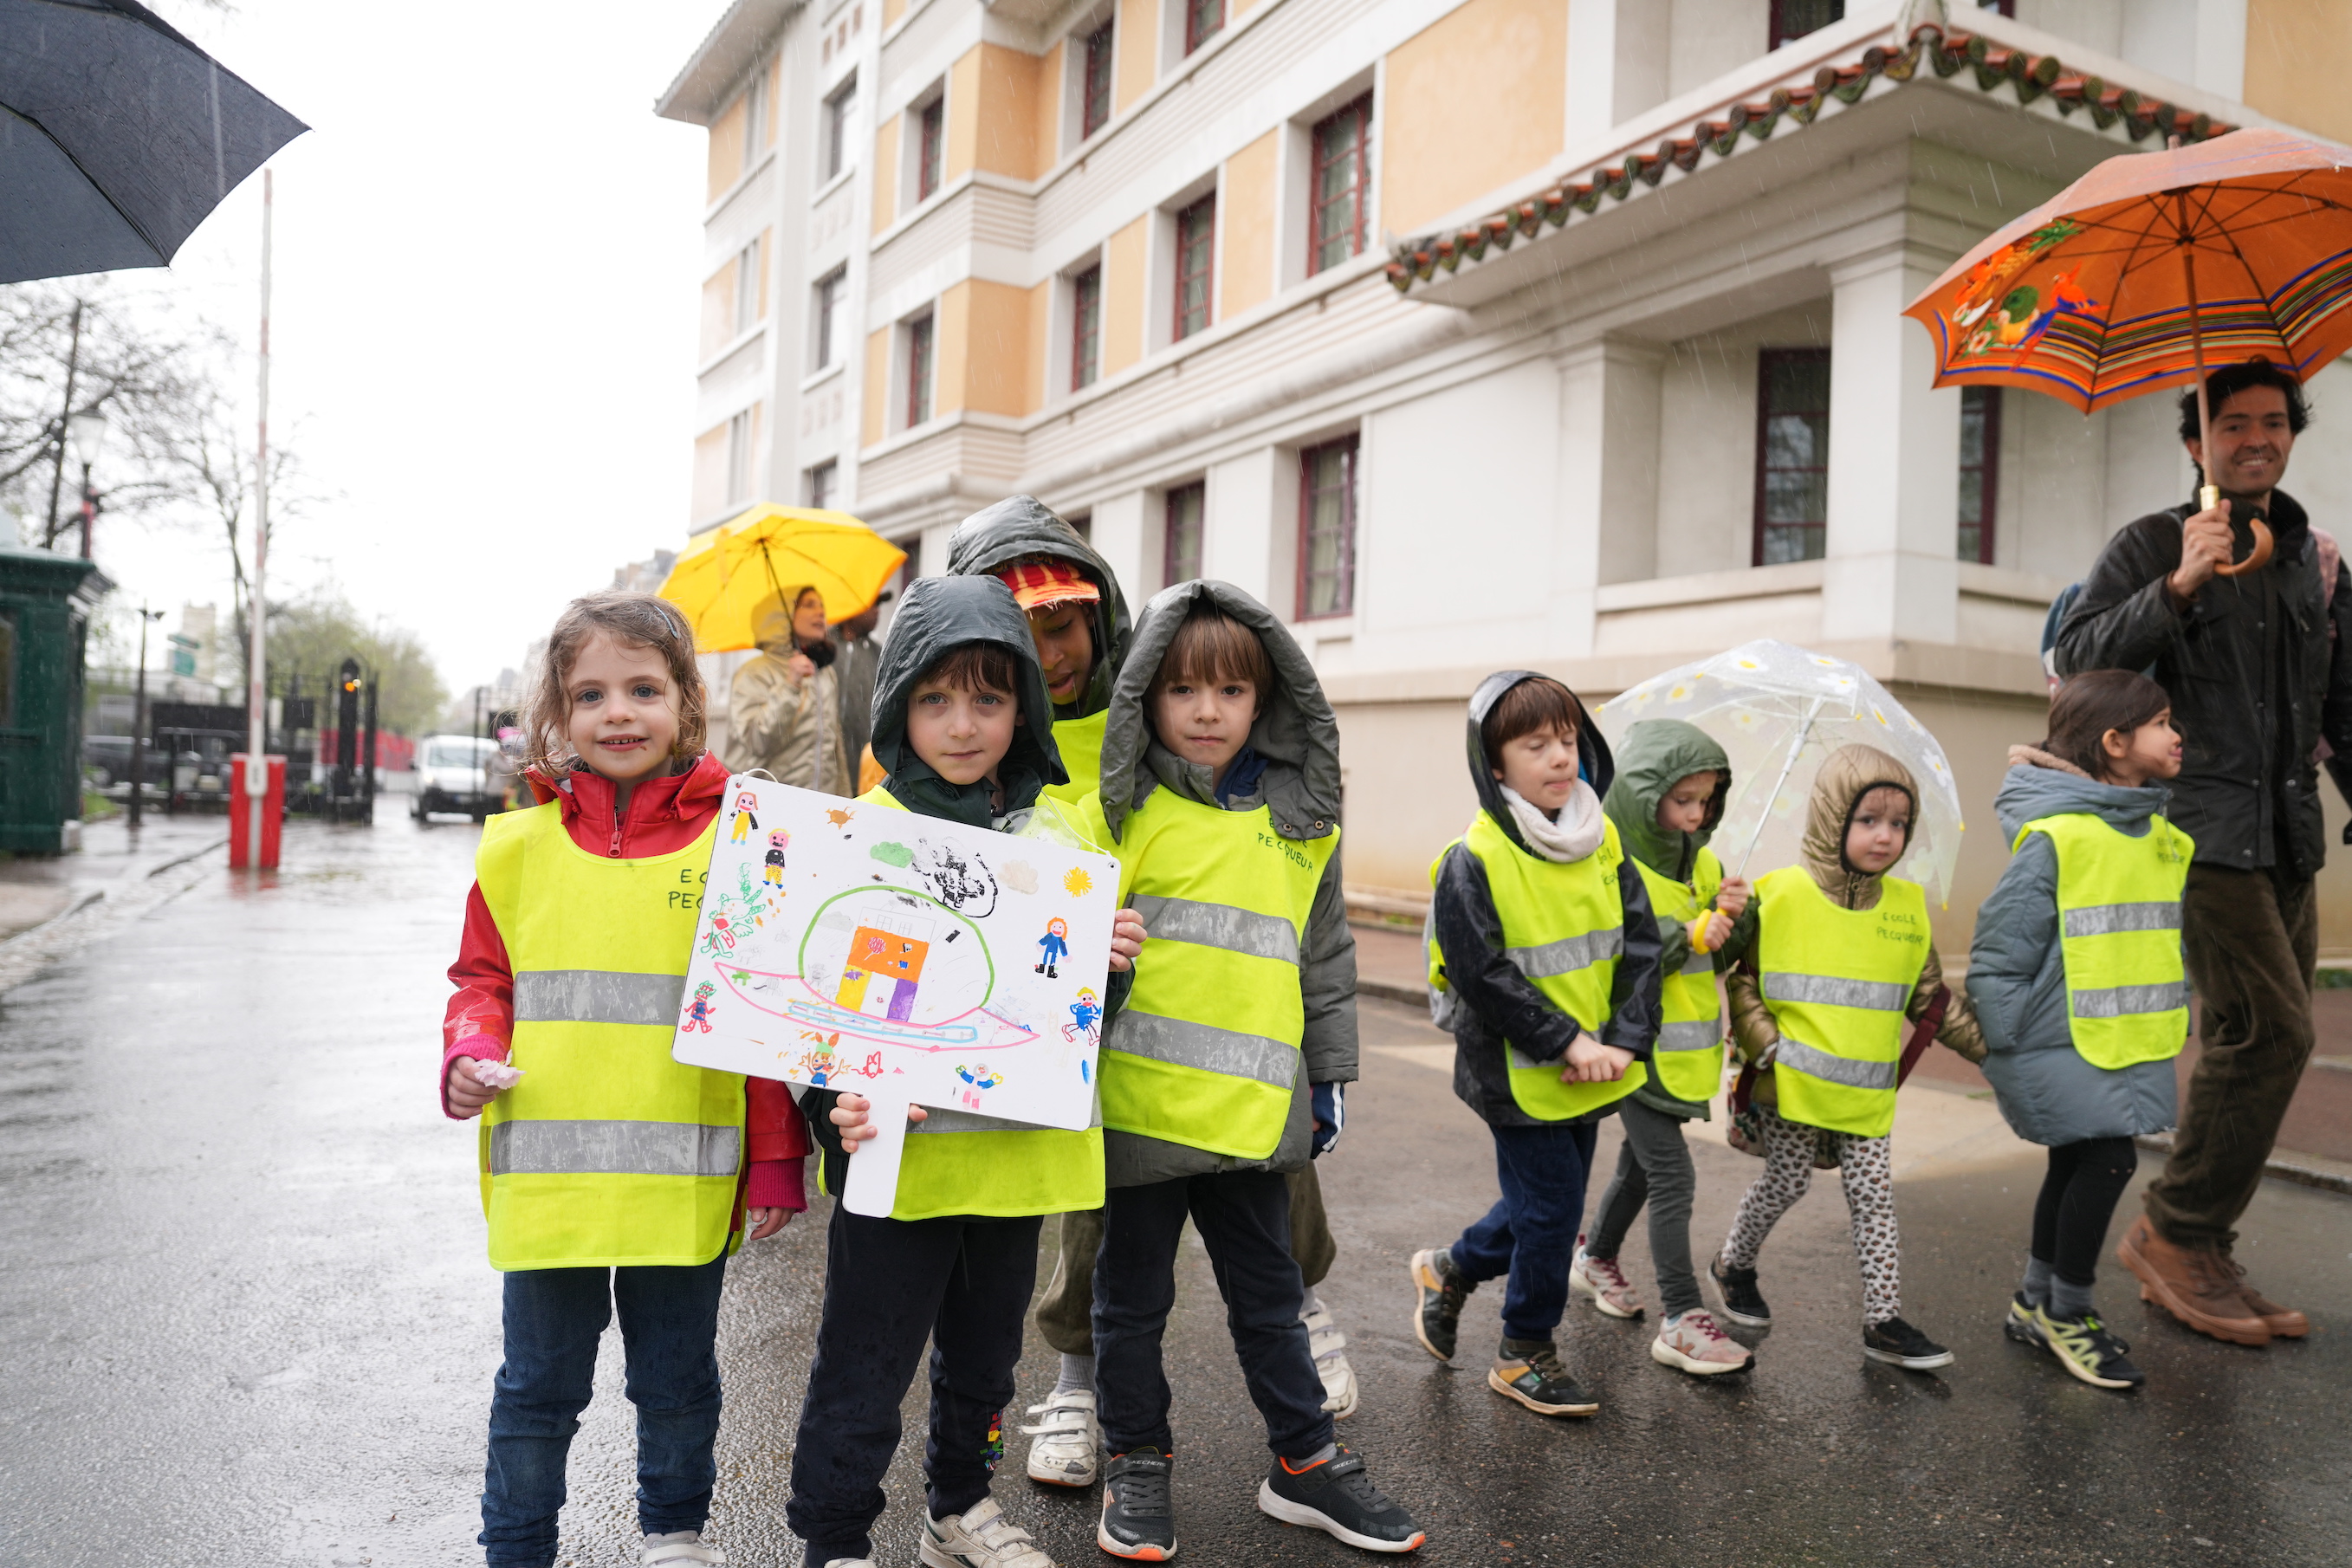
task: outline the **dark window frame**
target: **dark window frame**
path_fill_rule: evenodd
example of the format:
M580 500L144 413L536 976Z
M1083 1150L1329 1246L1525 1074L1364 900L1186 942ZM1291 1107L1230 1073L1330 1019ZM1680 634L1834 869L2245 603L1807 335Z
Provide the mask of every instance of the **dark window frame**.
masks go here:
M828 459L807 469L807 488L810 506L816 509L830 509L833 501L838 499L838 459Z
M1966 387L1962 389L1962 445L1958 478L1963 486L1972 470L1978 477L1978 517L1973 524L1978 535L1975 552L1967 551L1962 531L1973 525L1964 515L1957 519L1955 544L1958 560L1993 564L1998 524L1998 495L2003 401L2000 385ZM1965 443L1971 406L1978 412L1978 449L1973 463Z
M812 373L830 368L835 363L835 319L845 294L846 270L845 265L820 279L815 286L816 300L816 320L814 331L815 361Z
M825 124L824 153L825 163L822 183L829 183L850 166L848 145L857 94L857 77L854 70L824 101Z
M1184 7L1184 55L1188 57L1225 28L1227 21L1226 0L1181 0Z
M1098 260L1072 278L1072 311L1070 390L1075 393L1099 380L1101 321L1103 302L1103 266Z
M1843 0L1770 0L1768 49L1776 49L1785 44L1843 19L1845 7ZM1824 17L1818 14L1824 9L1829 14Z
M1783 348L1759 350L1756 395L1757 411L1751 565L1771 564L1767 560L1768 529L1803 528L1811 530L1812 538L1826 545L1827 437L1828 396L1825 392L1820 409L1776 409L1770 398L1775 366L1804 363L1831 363L1831 351L1825 348ZM1767 521L1768 475L1777 472L1820 472L1822 480L1823 515L1818 522ZM1780 415L1817 414L1823 419L1823 448L1819 464L1770 466L1769 424L1773 416ZM1793 559L1807 560L1822 558L1816 554L1801 554Z
M1369 90L1316 123L1309 132L1310 178L1308 188L1308 267L1310 276L1361 255L1368 241L1371 94ZM1353 160L1353 175L1346 191L1337 196L1325 195L1325 176L1344 156ZM1353 146L1338 156L1327 156L1326 133L1352 117ZM1324 221L1328 212L1343 202L1353 203L1352 223L1339 234L1327 231ZM1325 260L1325 247L1344 241L1347 254Z
M943 94L933 98L918 111L918 203L927 200L940 189L943 165L944 118L944 98Z
M1171 342L1179 342L1207 330L1213 322L1217 193L1213 191L1176 212L1172 300ZM1189 319L1195 313L1187 307L1188 288L1196 281L1201 285L1197 325ZM1187 270L1187 257L1197 238L1198 269Z
M928 312L908 322L906 425L910 430L930 421L934 403L930 386L936 354L936 314Z
M1200 479L1167 489L1163 500L1162 587L1171 586L1200 576L1204 565L1205 518L1205 479ZM1180 513L1189 499L1195 506L1189 528L1189 552L1180 550L1180 542L1187 537L1180 526Z
M1112 112L1115 21L1107 21L1086 36L1081 71L1081 141L1090 137L1108 121Z
M1299 485L1300 505L1296 597L1297 620L1336 618L1352 614L1357 573L1360 522L1360 433L1353 433L1299 451ZM1334 563L1328 572L1315 571L1316 500L1334 488L1317 486L1317 462L1329 454L1340 457L1339 518L1335 531L1339 540ZM1331 604L1317 608L1313 591L1317 581L1328 577L1334 585Z

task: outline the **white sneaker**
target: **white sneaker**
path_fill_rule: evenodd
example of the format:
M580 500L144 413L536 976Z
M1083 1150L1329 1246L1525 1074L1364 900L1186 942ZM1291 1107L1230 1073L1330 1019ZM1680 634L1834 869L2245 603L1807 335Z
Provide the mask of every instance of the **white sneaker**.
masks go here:
M824 1568L877 1568L870 1558L850 1559L829 1559Z
M1100 1445L1096 1394L1089 1390L1073 1390L1049 1396L1047 1403L1028 1408L1027 1415L1044 1417L1038 1424L1022 1426L1023 1433L1034 1436L1025 1470L1031 1479L1047 1484L1082 1489L1093 1486L1097 1475Z
M692 1565L724 1564L724 1552L719 1547L702 1542L698 1531L644 1535L640 1561L641 1568L688 1568Z
M1303 1313L1300 1321L1308 1328L1310 1350L1327 1395L1323 1408L1336 1418L1344 1418L1357 1411L1360 1396L1357 1381L1344 1350L1349 1341L1333 1321L1327 1308Z
M1643 1316L1643 1308L1633 1287L1613 1259L1592 1258L1585 1250L1583 1237L1580 1237L1573 1255L1569 1281L1573 1293L1591 1299L1601 1314L1617 1319L1632 1319Z
M927 1518L919 1551L919 1562L925 1568L1059 1568L1025 1531L1005 1520L996 1500L989 1497L963 1514L939 1520Z

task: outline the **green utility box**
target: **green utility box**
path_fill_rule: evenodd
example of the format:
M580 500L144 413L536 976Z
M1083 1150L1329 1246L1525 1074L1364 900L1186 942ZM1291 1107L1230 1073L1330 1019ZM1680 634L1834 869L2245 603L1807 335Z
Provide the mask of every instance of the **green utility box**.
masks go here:
M66 848L81 816L81 728L85 644L90 610L112 584L90 562L40 550L0 546L0 849L23 854L56 854Z

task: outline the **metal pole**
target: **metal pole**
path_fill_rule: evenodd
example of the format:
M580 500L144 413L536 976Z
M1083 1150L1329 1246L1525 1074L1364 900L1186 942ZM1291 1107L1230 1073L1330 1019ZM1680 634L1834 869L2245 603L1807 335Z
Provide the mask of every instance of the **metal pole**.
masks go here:
M144 743L146 715L146 686L147 635L150 612L143 602L140 609L141 633L138 666L135 679L134 718L128 823L130 828L135 832L142 825L142 799L144 766Z
M266 561L268 535L268 493L269 456L268 437L271 273L272 170L264 168L262 190L263 219L260 277L260 319L257 395L257 452L253 569L249 588L248 706L248 749L246 775L249 854L254 864L258 865L263 839L264 798L268 784L266 682Z
M1807 741L1811 726L1823 704L1824 699L1815 699L1810 705L1801 723L1772 790L1759 815L1757 826L1739 859L1734 876L1744 876L1748 863L1757 847L1770 810L1776 803Z
M60 529L58 514L66 457L68 424L72 414L83 306L83 302L77 299L71 317L71 335L63 408L56 429L52 487L44 524L44 548L52 545Z

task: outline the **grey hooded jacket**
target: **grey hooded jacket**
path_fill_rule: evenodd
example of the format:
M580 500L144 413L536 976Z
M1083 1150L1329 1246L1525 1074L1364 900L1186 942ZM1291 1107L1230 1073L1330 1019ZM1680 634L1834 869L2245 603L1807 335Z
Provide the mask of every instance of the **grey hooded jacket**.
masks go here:
M1161 787L1214 809L1249 811L1266 806L1276 831L1290 840L1313 840L1338 833L1340 790L1338 722L1306 656L1275 616L1247 594L1223 582L1195 580L1167 588L1146 604L1111 695L1101 760L1100 810L1115 840L1132 812ZM1345 915L1340 857L1329 858L1314 900L1302 946L1300 976L1305 1015L1301 1063L1284 1133L1273 1153L1260 1161L1244 1160L1113 1129L1105 1133L1107 1185L1132 1186L1201 1173L1242 1170L1297 1171L1310 1160L1311 1084L1352 1081L1358 1077L1355 944ZM1147 697L1166 653L1195 602L1206 599L1257 635L1274 670L1273 687L1251 731L1249 744L1268 763L1255 793L1218 805L1210 771L1184 762L1158 743L1147 720ZM1152 961L1149 941L1136 963L1139 972ZM1116 1047L1118 1025L1111 1023L1105 1044Z
M2028 837L1978 912L1966 988L1990 1050L1981 1068L1994 1087L1999 1107L2018 1136L2046 1146L2159 1131L2176 1124L2176 1077L2170 1059L2113 1069L2097 1068L2073 1048L2056 904L2057 858L2046 835ZM2136 838L2148 832L2150 816L2165 809L2168 793L2159 786L2127 788L2098 783L2025 748L2015 748L2011 760L2029 759L2011 767L1994 804L2004 836L2012 840L2025 823L2057 813L2090 813Z
M1092 582L1103 597L1094 607L1094 667L1081 700L1055 713L1059 720L1085 718L1108 707L1115 680L1129 653L1134 629L1115 572L1069 523L1033 496L1016 495L973 513L958 525L950 540L948 572L953 575L992 574L1022 561L1046 557L1068 563Z

